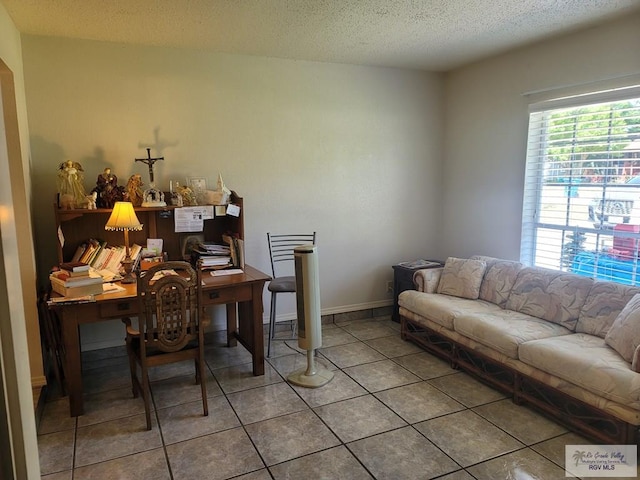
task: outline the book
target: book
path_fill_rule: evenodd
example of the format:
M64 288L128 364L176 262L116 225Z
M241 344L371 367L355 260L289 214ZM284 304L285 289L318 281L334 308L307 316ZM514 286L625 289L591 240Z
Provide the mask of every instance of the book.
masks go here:
M67 287L75 287L99 283L103 283L103 278L96 271L92 271L88 272L88 275L82 276L70 276L61 270L62 271L54 272L50 275L50 279L54 279L62 284Z
M82 272L88 272L90 268L89 264L77 261L73 261L71 262L65 262L60 264L60 268L69 272L75 273Z
M52 289L55 292L65 297L73 298L78 297L101 294L103 291L102 281L86 285L78 286L67 286L65 282L55 277L55 275L51 275L50 278Z

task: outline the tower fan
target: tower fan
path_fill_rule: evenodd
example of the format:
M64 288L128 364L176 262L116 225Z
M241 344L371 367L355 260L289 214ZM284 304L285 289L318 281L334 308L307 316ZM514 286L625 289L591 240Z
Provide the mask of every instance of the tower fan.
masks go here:
M315 350L322 345L319 280L317 246L313 245L302 245L294 248L294 253L296 288L296 296L298 331L298 346L307 351L307 367L292 373L287 377L290 382L296 385L313 388L323 386L333 378L333 373L315 362Z

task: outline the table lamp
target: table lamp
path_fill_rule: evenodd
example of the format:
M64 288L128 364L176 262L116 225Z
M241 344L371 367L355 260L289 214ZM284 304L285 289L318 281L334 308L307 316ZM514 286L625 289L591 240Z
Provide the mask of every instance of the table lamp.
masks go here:
M124 230L124 238L126 255L122 263L125 273L122 283L136 283L135 275L132 272L132 260L130 256L129 241L128 234L129 230L140 231L144 227L139 221L135 213L132 202L119 201L115 203L112 213L105 226L105 230L117 231Z

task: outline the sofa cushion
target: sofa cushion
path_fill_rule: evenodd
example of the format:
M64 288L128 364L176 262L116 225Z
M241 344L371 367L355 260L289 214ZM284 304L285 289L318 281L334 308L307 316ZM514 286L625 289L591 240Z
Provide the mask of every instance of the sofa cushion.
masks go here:
M605 337L605 342L622 356L627 362L632 363L636 349L640 344L640 293L633 297L616 318Z
M473 259L484 261L487 265L486 271L480 289L479 298L496 304L502 308L506 307L507 301L516 280L518 273L524 266L519 262L482 256L474 256Z
M620 284L614 282L600 281L596 281L593 285L582 309L575 329L577 333L586 333L598 336L604 338L618 315L623 309L635 294L640 293L640 288Z
M480 260L468 259L461 259L453 257L449 257L446 261L438 285L437 293L470 299L477 299L486 267L486 263Z
M561 325L510 310L501 310L488 312L477 312L462 314L454 319L454 330L459 333L480 343L496 350L514 359L518 359L518 349L521 344L528 341L555 336L572 334L572 332Z
M640 375L632 370L629 364L622 358L599 337L582 333L573 334L532 341L521 344L519 348L519 359L523 362L555 376L579 386L597 395L633 408L640 408Z
M426 293L413 290L407 290L400 293L398 300L399 306L403 307L436 323L450 330L454 329L453 321L458 316L465 313L478 312L496 312L500 311L499 307L491 303L479 300L473 300L452 296L433 293Z
M591 278L535 267L526 267L519 271L517 278L507 302L506 308L523 313L559 324L569 329L574 330L581 310L594 282Z

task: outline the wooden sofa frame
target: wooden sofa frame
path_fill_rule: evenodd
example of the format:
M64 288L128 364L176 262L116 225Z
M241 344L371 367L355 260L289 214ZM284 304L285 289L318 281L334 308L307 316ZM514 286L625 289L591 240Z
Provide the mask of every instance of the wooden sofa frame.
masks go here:
M450 362L452 368L459 369L472 374L491 386L509 395L516 404L529 404L551 417L560 424L593 440L606 444L637 444L640 439L638 426L623 421L593 406L587 404L543 383L483 355L401 315L401 339L412 341L430 353Z

